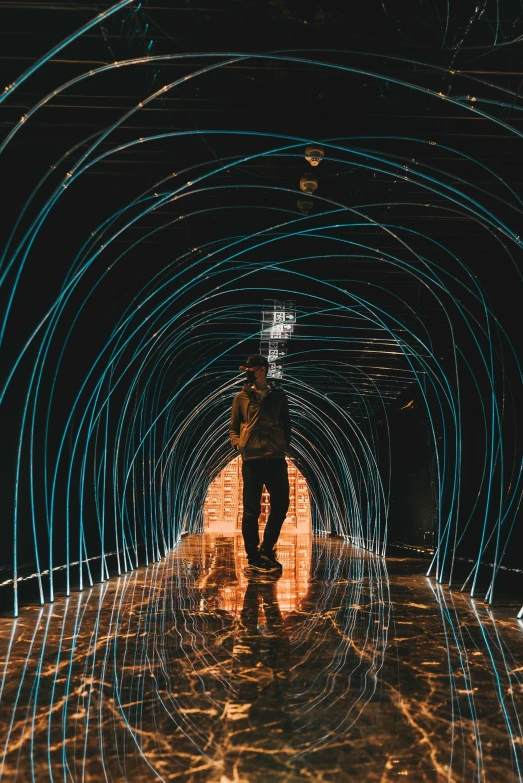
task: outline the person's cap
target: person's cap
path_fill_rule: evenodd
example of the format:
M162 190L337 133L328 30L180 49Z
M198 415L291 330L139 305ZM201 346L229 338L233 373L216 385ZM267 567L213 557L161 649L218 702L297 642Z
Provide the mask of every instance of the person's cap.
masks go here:
M261 355L256 354L249 356L245 364L240 366L239 370L244 371L250 369L254 367L265 367L268 371L269 365L267 358Z

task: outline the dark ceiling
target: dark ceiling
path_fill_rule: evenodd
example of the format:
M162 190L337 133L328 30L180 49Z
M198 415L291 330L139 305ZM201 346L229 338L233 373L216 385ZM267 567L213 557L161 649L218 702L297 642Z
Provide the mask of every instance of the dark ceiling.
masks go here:
M318 263L325 281L361 296L372 287L372 303L394 320L397 335L410 328L424 345L430 341L442 362L453 348L454 338L435 295L423 282L423 258L428 258L459 286L466 283L454 259L459 258L480 279L496 313L503 310L509 331L517 318L508 306L520 276L505 258L500 283L500 223L517 232L520 216L520 89L522 82L518 37L523 30L523 7L520 2L453 2L433 0L358 3L271 0L209 4L157 1L128 4L66 46L10 95L2 105L1 124L7 134L46 94L52 96L26 121L3 154L2 172L9 189L4 224L6 236L36 183L49 172L20 225L52 193L56 180L81 160L90 143L97 142L87 170L51 214L35 247L46 262L31 261L18 289L35 310L44 313L75 252L99 224L143 194L198 180L197 187L185 186L180 206L169 201L124 230L113 242L108 255L127 250L126 264L100 286L93 305L104 312L102 331L117 319L119 303L125 303L175 256L225 242L242 233L278 231L275 225L307 216L306 233L271 244L271 260L281 266L257 272L253 268L266 260L266 247L252 248L241 259L254 270L241 299L256 311L263 297L291 293L297 300L301 318L294 345L317 359L328 350L345 351L357 374L364 368L391 398L407 384L412 372L378 324L369 324L367 312L327 313L314 297ZM112 4L62 2L1 2L0 10L4 82L10 85L37 60ZM323 144L326 158L314 171L304 160L304 148L310 141ZM311 197L300 193L300 178L306 173L317 178L318 188ZM133 58L141 61L131 66L103 68ZM15 314L12 346L21 329ZM57 88L76 77L78 81L66 90Z

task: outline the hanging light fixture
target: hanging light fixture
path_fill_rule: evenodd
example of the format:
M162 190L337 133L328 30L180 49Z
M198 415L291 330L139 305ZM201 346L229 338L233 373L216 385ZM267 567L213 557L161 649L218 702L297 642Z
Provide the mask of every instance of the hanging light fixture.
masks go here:
M310 195L314 193L318 186L318 180L314 177L306 174L301 177L300 182L300 187L301 191Z
M302 214L306 215L310 213L314 206L313 202L305 199L297 199L297 207Z
M311 166L315 167L319 165L324 156L324 151L321 147L312 145L305 148L305 159L309 162Z

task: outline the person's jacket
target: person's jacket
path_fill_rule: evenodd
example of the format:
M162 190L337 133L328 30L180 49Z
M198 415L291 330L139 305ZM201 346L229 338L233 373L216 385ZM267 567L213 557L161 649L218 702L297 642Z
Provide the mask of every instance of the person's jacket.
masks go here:
M247 384L243 386L243 390L235 395L233 401L230 428L231 445L239 450L243 460L274 458L284 458L290 442L291 428L287 396L280 386L269 382L269 389L263 399L259 403L255 390Z

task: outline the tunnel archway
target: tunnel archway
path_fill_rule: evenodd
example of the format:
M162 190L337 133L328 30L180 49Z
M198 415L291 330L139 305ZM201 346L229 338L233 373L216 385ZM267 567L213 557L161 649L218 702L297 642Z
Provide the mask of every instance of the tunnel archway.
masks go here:
M0 172L4 194L0 224L0 493L2 513L0 607L17 618L0 617L1 779L30 780L239 783L393 780L523 783L523 572L522 373L523 189L522 0L368 0L279 0L211 3L134 0L4 0L0 5L3 83L0 89ZM231 402L245 380L238 368L259 351L288 398L292 427L284 430L295 500L276 549L282 569L249 569L240 531L240 470L230 439Z
M511 183L511 167L502 174L485 162L482 140L462 132L472 120L517 141L520 131L494 108L520 99L520 92L438 64L413 70L411 59L386 52L280 52L236 51L166 52L119 58L60 78L45 57L6 87L0 101L7 106L37 72L42 80L26 114L14 121L0 148L18 190L8 206L1 278L6 294L1 330L5 355L1 400L6 416L6 469L1 473L12 522L6 567L16 609L25 578L37 574L39 601L53 600L55 580L66 574L66 592L163 558L185 534L202 530L202 509L209 480L232 458L226 435L228 409L240 362L260 343L260 304L266 296L292 297L298 308L296 340L285 361L285 378L297 427L290 458L301 463L313 497L312 520L316 533L337 532L356 545L383 556L386 550L389 517L417 544L416 516L435 553L431 574L450 583L457 562L473 563L462 582L474 592L485 567L492 569L483 594L490 601L502 562L515 566L513 542L522 498L519 399L522 375L517 351L521 200ZM430 467L415 491L433 498L431 509L413 502L410 517L390 513L397 499L390 494L405 429L425 439ZM166 102L228 95L230 78L242 112L237 116L225 112L219 126L173 126ZM60 123L50 145L35 147L33 134L43 113L53 108L63 119L83 107L83 89L115 96L114 116L92 114L96 127ZM349 130L336 108L341 94L369 101ZM454 113L436 141L428 134L424 119L443 105ZM394 111L384 125L374 112L392 90L404 124L398 128ZM303 89L331 96L303 123ZM262 110L253 95L252 72L267 86ZM447 94L434 86L443 76L460 86ZM133 92L140 69L155 79L140 81L140 96ZM71 46L87 32L83 26L62 45ZM489 155L496 144L505 160L504 141L488 139ZM53 246L53 265L41 263ZM99 22L117 13L117 8L101 13ZM310 145L324 153L311 160ZM471 84L485 93L470 96ZM415 475L416 459L405 472Z

